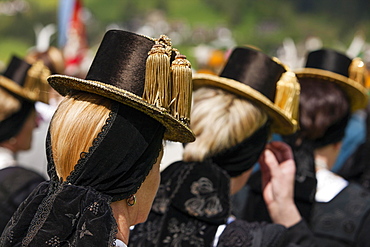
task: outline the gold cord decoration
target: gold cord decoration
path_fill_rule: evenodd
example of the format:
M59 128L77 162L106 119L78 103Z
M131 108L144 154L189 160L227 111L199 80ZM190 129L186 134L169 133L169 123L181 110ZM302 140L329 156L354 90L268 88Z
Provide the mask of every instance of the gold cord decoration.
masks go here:
M367 70L365 64L362 60L363 59L356 57L358 58L354 58L351 63L348 70L349 74L349 78L359 83L363 86L364 86L367 75Z
M49 69L45 66L41 60L37 60L28 71L27 74L24 85L24 88L28 89L32 95L32 98L34 98L42 102L47 103L48 103L49 97L49 91L50 87L48 83L47 82L47 77L51 74Z
M145 100L149 103L158 107L168 109L169 103L169 93L168 89L170 76L170 57L167 52L165 46L161 44L155 44L152 48L146 61L146 70L144 91L143 98Z
M172 94L172 98L170 106L172 115L179 120L188 125L190 122L191 98L192 88L192 76L191 63L187 60L185 55L180 54L178 50L174 49L177 54L174 61L172 63L171 70Z
M143 95L143 99L149 103L159 108L163 108L168 111L177 119L187 125L190 123L191 96L192 90L192 76L191 63L176 49L172 48L171 40L166 35L161 35L156 41L149 53L146 62L146 70L144 91ZM176 54L174 61L170 62L172 53Z
M285 71L282 75L280 79L277 83L276 93L275 98L275 103L285 114L288 118L292 120L293 124L298 128L298 111L299 105L300 85L294 72L290 71Z

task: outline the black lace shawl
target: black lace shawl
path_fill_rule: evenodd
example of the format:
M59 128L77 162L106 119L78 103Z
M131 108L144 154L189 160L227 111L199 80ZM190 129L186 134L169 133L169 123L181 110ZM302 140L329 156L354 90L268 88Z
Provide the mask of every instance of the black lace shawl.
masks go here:
M51 180L40 184L26 200L20 206L9 222L1 237L1 246L112 246L117 232L117 226L110 207L111 202L126 198L135 193L139 188L155 162L162 147L164 128L160 123L142 113L122 104L114 103L112 110L102 130L87 153L82 153L81 157L74 170L64 183L59 181L56 174L50 146L50 136L47 137L48 171Z

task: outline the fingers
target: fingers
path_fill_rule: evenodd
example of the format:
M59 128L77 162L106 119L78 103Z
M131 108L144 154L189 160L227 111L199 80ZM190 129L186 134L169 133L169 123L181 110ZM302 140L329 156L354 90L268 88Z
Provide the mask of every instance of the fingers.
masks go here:
M271 152L273 152L278 162L281 163L287 160L292 159L293 159L293 154L291 149L289 145L283 142L277 141L269 143L266 146L267 149L271 150Z
M261 168L262 173L265 175L271 174L275 168L276 169L279 165L279 163L274 153L269 149L265 149L259 160L259 161Z

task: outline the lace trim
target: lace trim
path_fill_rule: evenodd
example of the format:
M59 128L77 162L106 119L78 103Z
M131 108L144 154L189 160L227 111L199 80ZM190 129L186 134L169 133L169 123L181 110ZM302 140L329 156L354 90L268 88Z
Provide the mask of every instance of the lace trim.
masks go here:
M93 141L92 145L89 149L88 152L81 152L80 157L80 158L75 166L73 171L71 173L66 179L65 183L72 183L73 185L74 180L78 177L81 171L88 160L94 152L98 147L108 133L116 118L119 107L119 103L114 102L112 106L112 110L111 110L107 119L101 130L97 136Z
M37 211L33 219L32 220L26 236L22 241L22 247L25 246L29 246L29 245L34 238L45 222L52 208L57 195L61 192L63 188L62 184L59 184L56 189L54 193L45 197L42 202L39 206Z
M49 168L48 173L50 177L50 180L55 182L59 182L59 179L57 175L53 158L52 151L51 141L50 132L50 126L49 129L47 133L46 140L46 151Z

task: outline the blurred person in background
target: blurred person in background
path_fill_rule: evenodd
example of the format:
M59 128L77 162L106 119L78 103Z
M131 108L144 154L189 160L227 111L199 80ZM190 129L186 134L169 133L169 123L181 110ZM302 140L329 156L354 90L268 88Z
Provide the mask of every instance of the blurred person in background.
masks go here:
M17 159L25 166L37 171L47 177L47 161L45 149L45 140L50 121L58 105L62 99L62 96L51 87L49 87L49 101L46 103L36 101L35 108L40 118L39 127L34 130L32 145L31 149L24 152L20 152ZM36 49L38 48L31 49L25 57L25 61L31 64L39 60L43 61L44 65L47 66L52 74L64 74L65 64L64 58L61 50L53 46L49 46L46 50Z
M295 70L301 86L300 109L300 129L295 135L282 137L295 150L305 149L295 161L300 162L309 157L314 156L315 173L317 180L315 199L309 223L317 241L322 246L369 246L368 228L370 227L370 193L356 183L351 183L331 171L340 151L346 128L352 112L366 107L368 99L367 92L362 83L364 70L362 61L358 58L352 59L343 54L331 49L322 49L308 53L305 68ZM258 211L261 206L255 202L256 194L248 196L248 205ZM256 215L250 214L248 218L259 220Z
M34 106L36 101L48 102L48 96L49 86L46 79L50 72L44 65L42 61L36 61L32 65L15 56L13 56L6 70L0 77L0 91L1 95L0 128L0 226L0 232L2 232L7 222L20 204L40 182L45 181L44 177L40 175L32 170L24 168L21 163L17 160L17 154L21 151L29 150L31 148L33 131L38 125L39 119ZM38 160L34 160L34 165L38 166Z
M265 146L272 132L285 133L293 133L297 127L296 117L298 104L299 88L295 75L279 62L256 50L244 47L234 49L220 75L200 74L193 75L194 93L194 102L191 115L191 126L196 136L196 141L185 145L182 161L174 162L163 171L160 186L147 221L134 227L129 246L291 246L301 245L313 246L312 236L293 201L294 176L295 170L292 153L288 146L280 142L268 144L265 152ZM265 175L263 178L265 197L275 224L253 223L236 219L230 213L232 207L229 195L239 191L251 174L252 168L262 153L260 161Z

